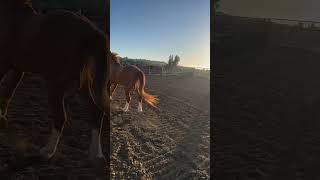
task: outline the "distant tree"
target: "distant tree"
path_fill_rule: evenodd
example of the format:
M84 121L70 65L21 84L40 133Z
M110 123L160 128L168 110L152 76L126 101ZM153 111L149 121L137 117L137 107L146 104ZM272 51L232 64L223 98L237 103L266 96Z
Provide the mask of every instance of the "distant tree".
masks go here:
M168 62L165 66L166 71L171 72L172 71L173 63L174 59L173 61L173 55L170 55L169 58Z
M168 64L170 68L173 64L173 55L170 55L169 57Z
M172 55L170 55L169 58L168 62L164 67L164 69L168 72L172 72L177 69L177 67L180 61L180 58L177 54L175 57Z
M180 61L180 57L177 55L176 55L173 61L173 66L176 67L177 67Z

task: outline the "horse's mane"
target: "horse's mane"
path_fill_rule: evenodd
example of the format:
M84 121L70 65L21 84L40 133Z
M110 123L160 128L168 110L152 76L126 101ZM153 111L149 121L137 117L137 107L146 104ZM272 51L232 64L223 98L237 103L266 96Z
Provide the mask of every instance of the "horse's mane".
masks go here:
M118 53L113 52L111 53L112 57L111 59L117 63L121 64L120 63L120 57Z

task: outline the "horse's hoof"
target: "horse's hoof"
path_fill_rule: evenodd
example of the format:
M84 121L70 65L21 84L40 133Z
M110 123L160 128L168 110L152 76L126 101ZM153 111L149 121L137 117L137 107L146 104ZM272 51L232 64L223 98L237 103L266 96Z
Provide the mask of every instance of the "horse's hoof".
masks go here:
M50 152L47 147L44 147L40 149L40 154L43 158L47 159L51 159L53 157L54 153Z
M49 154L46 148L44 147L40 149L40 154L43 158L48 159L49 159L49 155L48 157Z
M8 128L8 122L6 117L4 116L0 116L0 129L4 129Z
M124 108L121 109L125 112L127 112L129 109L129 103L127 101L126 104Z
M96 178L96 180L105 180L106 178L106 173L107 175L106 168L106 161L104 157L96 157L92 159L91 159L94 171Z

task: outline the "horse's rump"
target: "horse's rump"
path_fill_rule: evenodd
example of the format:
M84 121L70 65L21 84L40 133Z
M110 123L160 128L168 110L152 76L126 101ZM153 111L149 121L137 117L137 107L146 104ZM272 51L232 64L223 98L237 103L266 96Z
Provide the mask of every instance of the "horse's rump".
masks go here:
M16 45L20 48L13 50L21 52L18 55L16 65L23 64L20 68L24 71L35 71L47 73L55 68L59 68L62 72L66 66L68 70L72 64L79 73L81 67L89 56L97 51L101 52L101 47L105 48L104 51L106 51L106 38L104 34L89 21L71 12L65 11L56 11L43 15L34 15L32 19L28 22L25 25L19 36L21 39L18 40L19 44Z
M134 89L137 89L139 94L140 94L147 103L153 107L156 107L156 104L158 104L158 99L157 97L147 93L144 89L145 89L146 79L144 72L141 69L134 65L126 65L128 66L124 66L121 72L121 81L124 82L123 84L129 85L130 83L133 87L134 85Z
M157 97L146 92L145 93L145 88L146 80L145 75L141 70L137 73L139 81L137 82L139 83L138 88L138 92L143 98L147 103L148 104L155 108L158 103L159 99Z

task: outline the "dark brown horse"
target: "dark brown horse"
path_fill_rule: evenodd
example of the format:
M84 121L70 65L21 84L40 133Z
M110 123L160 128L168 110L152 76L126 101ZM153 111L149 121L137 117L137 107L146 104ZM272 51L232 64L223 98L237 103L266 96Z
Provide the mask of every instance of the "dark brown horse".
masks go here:
M145 92L145 88L146 80L145 74L137 67L132 65L122 66L120 63L120 58L117 53L112 53L110 61L110 75L109 73L111 90L110 97L112 100L112 96L118 85L119 84L124 86L125 88L125 93L127 102L126 103L125 107L123 109L125 112L128 111L130 102L131 100L130 92L133 91L137 91L137 92L139 96L139 101L138 112L142 112L142 100L145 100L147 103L153 107L155 107L158 102L158 98Z
M52 132L49 138L47 145L40 150L40 153L47 158L51 158L55 153L66 122L71 117L66 110L68 94L79 92L89 105L92 118L88 121L92 129L92 138L89 157L94 161L104 159L101 148L100 137L101 130L104 114L109 114L109 95L105 93L106 85L108 81L107 71L109 66L107 58L110 57L109 38L92 23L88 19L67 11L57 11L42 15L38 14L30 7L25 4L23 0L0 0L0 78L4 79L0 91L0 121L3 126L8 122L6 118L8 106L16 88L19 84L24 72L38 73L44 77L47 82L49 107L53 113ZM10 69L14 72L9 76L4 76Z

